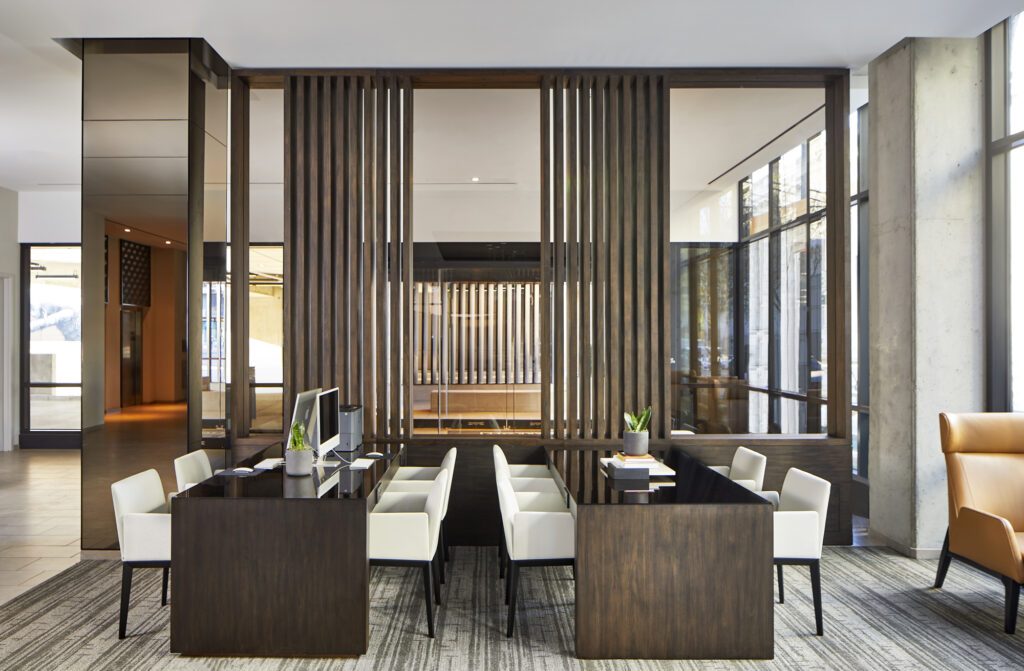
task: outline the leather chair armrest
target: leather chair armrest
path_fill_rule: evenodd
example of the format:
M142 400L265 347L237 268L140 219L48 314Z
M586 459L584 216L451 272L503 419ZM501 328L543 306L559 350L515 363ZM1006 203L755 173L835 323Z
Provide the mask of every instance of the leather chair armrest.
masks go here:
M508 464L510 477L529 477L548 478L552 477L549 468L544 465L522 464Z
M520 560L571 558L575 557L575 520L570 512L519 512L513 517L512 524L513 559Z
M525 512L566 512L568 509L566 505L566 501L563 496L545 492L517 492L516 498L520 511Z
M819 540L818 514L813 511L775 511L773 520L774 532L774 557L780 558L818 559L821 555L821 547Z
M737 479L732 481L733 482L744 487L749 490L753 492L758 493L757 487L755 481L751 479Z
M123 531L123 545L121 549L122 561L171 561L171 515L167 513L129 513L124 515L122 519Z
M758 494L767 500L772 503L774 509L777 510L780 504L780 497L778 492L774 491L759 491Z
M709 466L710 469L728 478L732 467L729 466Z
M370 513L368 517L368 534L369 558L374 559L382 559L420 561L428 561L433 558L429 546L429 520L426 512Z
M1020 582L1024 582L1024 560L1012 526L1005 518L968 507L961 507L957 517L950 525L950 551L974 561L983 566Z

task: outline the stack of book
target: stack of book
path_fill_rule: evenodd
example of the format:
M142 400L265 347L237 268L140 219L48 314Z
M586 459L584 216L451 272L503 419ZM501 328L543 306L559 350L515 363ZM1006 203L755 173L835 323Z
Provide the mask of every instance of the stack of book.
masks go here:
M649 476L651 471L659 465L659 462L650 454L639 456L627 455L619 451L608 463L609 474L618 477L645 478Z

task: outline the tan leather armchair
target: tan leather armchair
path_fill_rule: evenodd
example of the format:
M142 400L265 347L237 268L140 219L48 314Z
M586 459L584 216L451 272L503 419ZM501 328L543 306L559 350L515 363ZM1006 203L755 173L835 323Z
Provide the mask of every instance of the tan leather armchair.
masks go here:
M935 587L941 588L952 557L1001 578L1005 588L1005 632L1014 634L1021 586L1024 581L1024 433L1024 413L940 413L941 443L946 462L949 502L949 525L937 571Z

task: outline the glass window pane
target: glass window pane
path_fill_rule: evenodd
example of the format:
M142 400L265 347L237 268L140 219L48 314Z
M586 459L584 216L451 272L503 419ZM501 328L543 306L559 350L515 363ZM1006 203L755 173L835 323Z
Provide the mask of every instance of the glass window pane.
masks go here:
M782 231L780 238L779 304L780 308L778 342L775 349L779 354L779 388L786 391L803 392L807 391L807 329L806 270L807 228L801 225Z
M1011 402L1013 411L1024 411L1024 149L1014 149L1009 156L1010 219L1009 223L1010 249L1009 277L1010 283L1011 355Z
M250 318L249 343L249 383L283 383L282 353L283 349L283 248L279 246L251 246L249 252L249 296Z
M805 432L805 426L806 402L788 398L780 398L780 415L779 419L780 433L787 434L793 434Z
M809 394L823 398L827 396L827 303L826 280L827 276L826 233L826 220L823 218L810 224L810 243L808 251L807 301L810 334L808 339L809 357ZM857 306L855 299L850 305Z
M751 189L751 219L749 229L751 235L768 229L770 221L769 212L769 166L766 165L753 173Z
M801 144L781 156L778 162L777 196L778 210L778 221L782 224L790 223L807 212L807 204L804 193L805 189L805 146Z
M752 190L751 179L747 177L741 180L740 187L741 208L740 217L740 233L741 237L746 237L750 235L751 231L751 220L753 209Z
M282 387L251 387L250 392L251 416L251 425L250 430L254 431L275 432L281 432L283 419L282 412Z
M57 430L68 430L77 431L81 429L81 387L33 387L28 390L29 396L29 414L30 428L34 431Z
M768 388L769 328L768 272L769 268L769 242L766 237L748 246L746 254L746 265L744 295L747 372L748 380L751 387L763 389ZM768 397L766 393L752 390L749 394L748 430L752 433L766 433L768 428Z
M51 383L81 383L81 251L79 246L34 246L30 250L29 363L29 381Z
M809 164L809 172L808 179L810 212L814 213L824 208L826 204L826 132L821 132L808 142Z
M1007 38L1008 56L1008 70L1007 74L1008 82L1007 92L1008 102L1008 134L1013 134L1024 130L1024 31L1019 14L1010 18Z

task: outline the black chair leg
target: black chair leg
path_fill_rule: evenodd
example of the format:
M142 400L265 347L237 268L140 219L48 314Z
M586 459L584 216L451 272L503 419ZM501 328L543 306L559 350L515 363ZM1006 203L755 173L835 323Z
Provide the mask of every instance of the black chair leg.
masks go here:
M169 567L164 567L163 570L162 583L161 602L161 606L166 606L167 604L168 585L169 579Z
M511 561L509 567L509 576L508 581L509 585L508 614L508 620L506 636L512 638L514 627L519 568L517 562Z
M443 554L443 546L439 546L436 552L436 556L438 572L437 579L440 585L446 584L446 573L445 560Z
M783 569L783 564L777 564L778 585L779 597L779 603L782 604L784 603L784 592Z
M499 565L499 577L504 580L505 577L506 560L507 555L505 547L503 532L499 539L498 551Z
M511 586L511 574L513 563L507 556L503 561L503 566L507 565L507 576L505 582L505 604L508 605L510 601Z
M119 639L124 639L126 635L126 627L130 596L132 576L132 566L128 564L122 564L122 574L121 597L119 627Z
M442 519L441 524L441 540L443 549L444 557L444 561L446 562L450 561L450 551L448 541L448 536L446 526L446 521Z
M947 530L941 552L934 585L934 588L938 589L942 587L952 558L949 551L949 532Z
M1009 578L1005 577L1003 579L1006 591L1005 606L1004 631L1008 634L1014 634L1018 611L1021 584Z
M810 571L815 613L816 633L819 637L823 635L822 605L821 600L820 569L820 560L815 560L810 565Z
M442 582L441 576L443 571L443 561L439 551L430 563L432 568L433 576L433 589L435 602L439 605L441 604L441 595L440 586Z
M422 567L426 610L427 610L428 632L429 637L434 638L434 606L432 596L432 575L431 562L425 562Z

